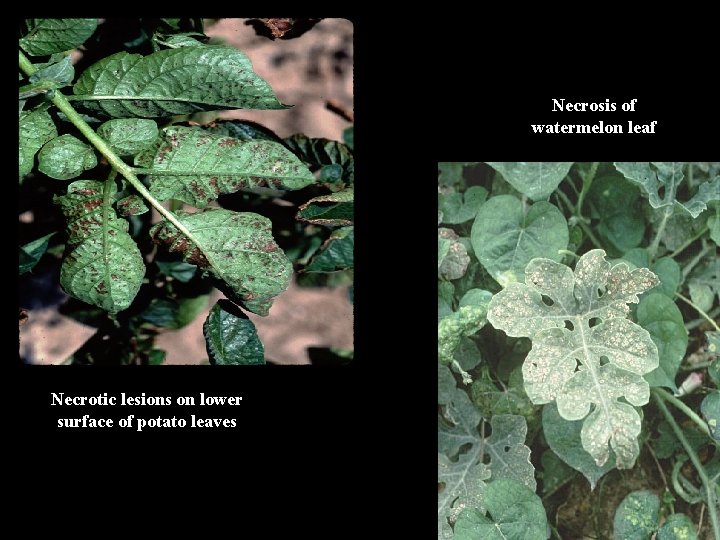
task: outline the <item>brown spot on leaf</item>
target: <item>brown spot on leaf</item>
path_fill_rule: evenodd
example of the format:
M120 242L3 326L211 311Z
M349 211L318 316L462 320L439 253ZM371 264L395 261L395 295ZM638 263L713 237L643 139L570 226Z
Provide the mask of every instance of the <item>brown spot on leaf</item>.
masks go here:
M102 200L98 199L94 199L83 202L82 205L86 210L90 211L102 205Z
M105 292L106 290L106 286L104 282L100 282L96 287L96 289L100 292Z
M239 142L238 140L231 138L224 138L219 140L218 147L221 148L226 148L231 147L238 146Z
M94 189L83 188L75 191L72 193L83 195L90 195L88 196L95 195L99 195L98 191Z
M209 263L204 255L201 250L197 247L195 247L190 254L188 254L186 258L187 262L197 265L202 268L209 266Z
M220 189L218 183L218 177L212 176L214 177L210 177L209 182L213 190L216 194L220 194Z
M269 242L263 247L262 251L269 252L273 252L277 250L278 249L277 245L273 242Z

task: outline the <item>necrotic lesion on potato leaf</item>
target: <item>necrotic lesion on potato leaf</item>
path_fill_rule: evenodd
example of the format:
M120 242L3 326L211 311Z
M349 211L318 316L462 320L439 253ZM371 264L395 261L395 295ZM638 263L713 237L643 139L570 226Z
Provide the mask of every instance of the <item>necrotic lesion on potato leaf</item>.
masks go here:
M646 404L649 398L649 386L642 376L658 367L658 350L647 331L627 319L629 303L637 303L639 294L657 285L657 276L645 268L633 270L623 263L610 267L603 250L593 250L580 257L574 272L564 265L548 259L532 259L525 270L525 283L512 283L492 298L488 312L488 321L511 336L532 338L533 346L523 365L524 388L533 403L542 404L556 401L561 416L567 420L585 419L581 435L583 446L593 457L598 465L603 465L609 456L608 444L616 452L618 468L630 468L639 453L637 438L640 431L640 418L634 407Z
M218 287L231 299L256 314L267 315L274 298L288 287L292 274L292 264L273 239L271 232L271 223L269 219L254 213L239 213L225 209L213 208L197 213L178 212L176 216L182 225L189 231L193 238L188 238L171 223L166 220L152 227L150 233L154 242L165 246L170 252L179 253L186 262L197 265L216 279Z
M202 209L221 194L233 193L241 189L261 187L294 190L303 188L315 182L314 176L302 162L281 144L268 140L243 140L209 133L201 129L178 127L164 129L162 138L157 140L149 149L136 156L135 165L152 170L148 174L151 194L161 201L172 199L180 200Z
M113 181L108 184L90 180L81 180L69 184L67 195L54 197L54 202L60 205L67 220L68 239L60 276L60 284L67 293L79 299L113 313L126 309L132 303L141 285L146 270L142 256L134 241L128 233L129 225L126 220L118 218L111 204L116 189Z

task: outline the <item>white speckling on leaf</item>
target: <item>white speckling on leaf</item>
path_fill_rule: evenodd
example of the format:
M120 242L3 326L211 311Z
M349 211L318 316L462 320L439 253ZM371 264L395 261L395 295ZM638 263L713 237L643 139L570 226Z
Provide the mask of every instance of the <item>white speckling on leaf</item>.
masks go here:
M628 303L638 303L638 295L655 286L659 281L656 275L644 268L631 270L625 263L610 267L603 250L592 250L579 259L574 272L564 265L548 259L534 259L527 265L525 283L511 283L493 297L486 317L492 325L513 337L528 337L534 342L523 366L525 390L533 403L540 404L556 401L561 416L568 420L585 419L582 431L582 444L600 466L607 461L610 447L616 452L618 468L631 468L639 452L637 437L640 431L640 416L632 405L641 406L649 401L649 386L642 376L657 367L659 362L658 351L648 332L626 318L629 312ZM590 328L590 319L597 319L601 322ZM543 296L549 297L553 305L543 303ZM567 322L572 323L572 330L565 328ZM609 361L601 366L602 357Z

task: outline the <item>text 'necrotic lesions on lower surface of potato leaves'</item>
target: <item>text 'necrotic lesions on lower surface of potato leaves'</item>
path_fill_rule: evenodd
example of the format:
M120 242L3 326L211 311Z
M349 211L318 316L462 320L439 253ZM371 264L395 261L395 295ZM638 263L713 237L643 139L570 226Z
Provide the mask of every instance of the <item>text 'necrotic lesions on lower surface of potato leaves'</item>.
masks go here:
M141 285L146 270L142 256L134 241L128 233L129 225L124 219L118 218L110 203L116 190L114 182L106 183L89 180L80 180L69 184L67 195L55 197L54 201L60 205L67 220L68 239L60 277L61 286L70 295L113 313L126 309L132 303Z
M218 280L217 286L232 300L236 301L249 310L260 315L267 315L273 299L288 287L292 274L292 264L273 239L271 232L271 223L269 219L254 213L239 213L224 209L214 208L196 213L177 212L177 218L193 237L189 239L171 223L164 221L153 226L150 232L154 242L165 246L169 251L181 254L185 261L197 265Z

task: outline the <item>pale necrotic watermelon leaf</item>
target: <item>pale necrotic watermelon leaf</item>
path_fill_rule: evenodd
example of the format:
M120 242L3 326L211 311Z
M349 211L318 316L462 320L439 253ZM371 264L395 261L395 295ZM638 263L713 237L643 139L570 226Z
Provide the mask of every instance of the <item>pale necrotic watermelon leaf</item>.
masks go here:
M438 538L452 538L450 526L465 507L483 510L483 491L487 480L492 476L494 483L505 478L510 478L529 489L536 489L534 469L529 459L530 449L524 444L527 431L527 426L523 417L510 415L498 415L491 420L492 436L482 439L478 431L481 416L464 391L457 388L448 380L444 389L444 414L438 417L438 483L443 485L438 497ZM490 460L489 465L484 464L486 453Z
M239 213L224 209L215 208L196 213L178 212L176 217L192 236L188 238L170 222L164 221L153 226L149 232L155 243L165 245L169 251L179 253L186 262L197 265L218 280L217 286L233 300L255 313L263 316L268 314L273 298L285 290L289 284L292 273L292 265L272 237L270 219L254 213Z
M510 479L490 482L484 490L483 501L488 515L474 508L465 509L459 517L455 526L454 540L546 540L549 536L547 519L541 498L521 483Z
M569 172L574 162L486 162L503 176L514 188L534 201L547 199Z
M48 55L72 49L80 45L93 34L97 26L97 19L26 19L24 36L20 39L19 44L29 55L38 56Z
M293 190L300 189L315 182L314 176L298 158L280 144L266 140L253 140L243 141L234 138L210 134L199 129L177 127L164 129L163 139L158 140L147 150L136 156L135 165L149 170L150 192L160 200L177 199L202 209L221 194L234 192L240 189L270 186L274 188Z
M60 284L67 293L83 301L113 313L126 309L132 303L141 285L146 270L141 253L134 241L128 233L129 225L126 220L118 218L111 206L116 189L113 180L105 183L89 180L79 180L70 184L66 196L55 196L54 202L60 205L67 220L68 239L60 276Z
M443 279L452 280L457 279L463 276L470 262L470 258L465 247L459 242L459 238L456 232L448 228L438 228L438 276Z
M520 200L510 194L493 197L483 204L478 211L472 228L471 239L473 250L481 263L495 280L503 286L516 281L523 281L524 269L530 260L537 257L545 257L559 262L562 257L557 251L567 247L569 237L567 223L564 217L556 207L546 202L537 202L525 211Z
M696 219L707 207L707 202L720 200L720 177L716 177L710 181L701 183L696 193L689 200L682 202L677 199L677 191L684 177L683 170L686 164L682 162L615 162L613 166L630 181L640 186L648 198L651 206L656 209L665 208L670 212L679 209L689 214Z
M590 454L583 447L581 437L583 420L568 421L561 417L554 402L544 406L542 417L543 433L548 444L553 452L564 462L574 469L582 473L590 484L591 490L594 490L598 480L604 475L615 467L614 459L609 459L601 466L597 465ZM615 454L611 451L611 457Z
M490 292L477 289L472 289L465 294L461 300L458 310L439 320L438 325L438 361L443 364L449 364L453 362L455 352L463 337L471 336L477 332L485 325L487 309L492 296Z
M282 109L287 107L278 101L270 86L253 71L251 62L243 52L227 46L197 46L162 50L146 56L121 52L108 56L86 69L73 88L74 100L82 100L84 107L116 118L139 117L149 118L188 114L200 111L239 108L264 109Z
M491 299L487 319L497 328L514 337L529 337L534 344L523 365L525 391L535 404L557 402L560 415L567 420L585 419L581 435L583 446L593 457L598 465L603 465L609 457L608 443L615 452L619 469L632 467L639 451L637 439L641 425L640 417L634 407L646 404L649 398L649 386L642 376L658 367L658 350L647 331L625 318L629 312L628 303L638 303L638 295L659 283L657 277L647 269L637 269L631 272L626 264L619 264L611 268L602 250L592 250L579 259L574 272L569 268L550 259L534 259L527 265L524 283L511 283Z

